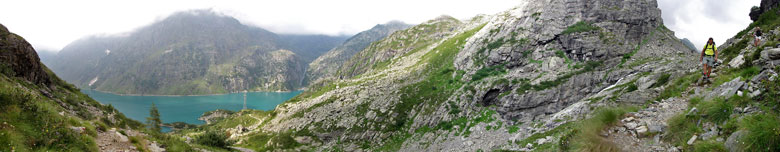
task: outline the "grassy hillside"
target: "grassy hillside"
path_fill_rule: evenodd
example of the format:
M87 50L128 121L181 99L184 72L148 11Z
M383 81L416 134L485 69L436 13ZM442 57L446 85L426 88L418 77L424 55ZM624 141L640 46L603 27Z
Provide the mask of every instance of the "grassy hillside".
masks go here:
M145 143L157 143L172 151L186 151L192 149L180 139L163 134L147 131L142 123L129 119L110 105L103 105L83 94L75 87L60 79L38 60L38 56L29 44L22 37L9 32L0 24L0 56L0 89L0 147L0 151L102 151L99 146L112 145L134 145L136 150L145 151L149 149ZM130 137L131 141L123 141L109 140L117 131ZM18 68L26 66L34 68ZM130 148L113 146L115 148Z

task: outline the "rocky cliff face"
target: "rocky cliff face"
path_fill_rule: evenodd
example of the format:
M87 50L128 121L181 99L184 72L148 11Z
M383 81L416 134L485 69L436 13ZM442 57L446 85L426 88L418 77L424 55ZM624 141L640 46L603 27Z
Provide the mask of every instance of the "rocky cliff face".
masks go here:
M375 43L354 56L338 70L343 79L322 87L316 87L281 105L268 116L262 118L260 127L254 131L244 132L248 136L235 138L248 143L272 143L268 145L247 145L252 146L280 148L277 140L252 138L262 136L290 136L305 146L291 146L300 149L323 147L348 150L457 151L475 151L479 149L519 149L525 146L517 144L534 134L551 130L562 124L585 117L595 107L619 104L641 104L654 99L662 90L654 85L660 77L678 78L695 67L693 54L663 24L657 2L653 0L594 1L544 0L522 1L516 8L489 16L479 16L463 21L447 17L441 17L393 34Z
M149 94L182 95L225 93L247 90L252 91L284 91L297 89L302 87L305 65L316 56L340 43L345 38L339 37L296 35L278 35L260 28L245 25L231 17L204 10L176 13L158 22L122 36L90 37L73 42L60 51L57 59L51 67L65 79L81 87L123 94Z
M749 15L751 20L753 21L757 21L762 14L778 7L779 5L780 7L780 1L778 0L762 0L759 7L755 7L751 10L750 11ZM776 10L776 11L780 11L780 10Z
M52 82L43 65L40 62L37 54L31 45L24 40L23 38L8 31L6 27L0 25L0 62L0 68L2 68L1 72L9 76L20 77L35 84L50 85Z
M327 84L328 80L332 80L341 66L343 64L353 56L367 47L373 42L378 41L399 30L405 29L412 26L401 22L394 21L384 24L379 24L368 30L357 34L347 40L342 44L332 49L309 64L306 74L306 80L307 84L311 84L319 86L323 84Z

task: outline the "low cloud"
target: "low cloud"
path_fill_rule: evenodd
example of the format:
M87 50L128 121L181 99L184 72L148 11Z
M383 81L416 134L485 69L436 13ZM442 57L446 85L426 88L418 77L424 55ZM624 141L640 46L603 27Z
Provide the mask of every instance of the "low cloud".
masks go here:
M749 25L752 21L750 20L748 15L751 7L756 6L760 4L760 0L741 0L737 1L731 0L658 0L658 2L663 14L662 16L667 27L674 31L676 36L680 38L686 38L690 39L698 49L701 49L708 38L712 36L716 43L721 44Z
M417 24L444 14L453 16L460 19L467 18L480 14L491 14L506 10L521 3L516 0L486 0L482 1L466 0L402 0L380 1L350 0L331 0L327 1L315 0L254 1L248 0L215 1L209 0L168 0L164 1L152 0L119 1L70 0L68 1L16 1L4 2L0 7L0 22L11 30L24 37L37 48L54 48L58 50L73 41L86 36L102 33L116 34L131 31L137 28L151 23L177 11L212 8L215 10L237 18L245 24L256 25L277 33L290 34L313 34L344 35L353 34L370 28L377 24L385 23L392 20L398 20L412 24Z

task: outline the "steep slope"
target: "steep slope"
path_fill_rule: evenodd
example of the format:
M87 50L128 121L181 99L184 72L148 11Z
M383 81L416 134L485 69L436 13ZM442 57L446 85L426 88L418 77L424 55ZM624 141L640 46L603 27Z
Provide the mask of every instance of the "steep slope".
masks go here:
M293 90L302 87L303 75L307 63L325 50L330 49L341 42L343 38L337 37L301 35L297 36L280 36L260 28L244 25L234 18L222 15L206 10L196 10L176 13L164 19L121 36L90 37L75 41L64 48L58 55L58 58L51 67L66 80L80 87L125 94L150 94L183 95L225 93L245 90L254 91L268 91ZM313 39L320 42L308 42Z
M665 94L661 80L681 78L695 67L694 55L663 24L660 11L655 0L591 1L533 0L522 2L515 8L490 16L478 16L468 20L461 21L445 16L396 32L355 55L340 68L338 73L343 79L322 87L314 87L264 115L234 114L233 118L216 124L236 124L234 120L254 116L258 121L245 124L249 129L227 125L223 129L231 133L239 145L259 150L278 149L304 150L309 149L354 151L358 150L381 151L469 151L502 149L517 150L531 150L526 146L540 138L545 140L530 146L543 145L540 150L551 147L551 141L565 141L554 131L572 127L573 122L585 118L596 108L620 105L641 105Z
M405 29L411 26L411 25L396 21L392 21L385 24L379 24L368 30L359 33L345 41L344 43L330 50L309 64L309 67L306 72L306 81L315 84L324 84L327 82L317 82L321 79L333 79L333 78L342 64L348 60L354 55L366 48L373 42L383 39L392 33L396 31Z
M102 105L84 94L80 93L78 89L60 79L41 63L35 51L29 43L21 37L8 31L4 26L0 24L0 110L4 111L0 113L0 146L0 151L110 151L152 149L158 149L160 145L165 145L170 150L177 151L192 150L178 138L171 138L165 135L149 135L145 133L143 124L127 118L116 110L110 105ZM112 137L124 137L125 140L108 140ZM127 140L128 136L135 140L132 142Z
M669 84L660 86L665 88L658 101L648 105L638 111L612 117L615 125L607 124L602 133L606 138L605 142L614 143L614 147L624 151L643 149L655 151L780 151L780 145L780 108L777 96L780 95L780 80L777 73L780 60L780 50L777 45L780 34L780 12L778 12L778 0L762 0L760 8L764 9L763 13L749 14L754 22L718 48L723 65L716 67L711 79L705 79L696 71L677 79L669 79ZM754 45L752 34L758 27L763 29L765 39L759 45Z
M457 25L461 22L449 16L440 16L440 17L402 31L395 32L385 38L381 41L373 43L369 46L352 57L341 65L337 73L338 77L343 78L350 78L361 74L373 69L381 69L392 63L390 59L404 55L411 52L415 52L429 47L433 43L452 33Z
M696 48L694 44L688 39L686 38L684 38L680 40L682 43L692 51L695 52L699 52Z

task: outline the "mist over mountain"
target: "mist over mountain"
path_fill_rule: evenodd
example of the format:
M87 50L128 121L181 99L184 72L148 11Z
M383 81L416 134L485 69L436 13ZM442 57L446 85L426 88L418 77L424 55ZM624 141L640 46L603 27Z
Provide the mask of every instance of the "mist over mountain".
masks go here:
M66 80L82 87L123 94L154 94L179 95L226 93L246 90L255 91L283 91L294 90L302 87L304 71L311 60L342 42L347 38L318 35L279 35L257 27L244 25L234 18L206 10L194 10L174 14L162 20L122 36L95 36L83 38L68 45L59 52L56 61L52 61L52 69Z
M693 52L699 52L696 48L694 44L688 39L686 38L682 38L684 39L680 39L681 42Z

